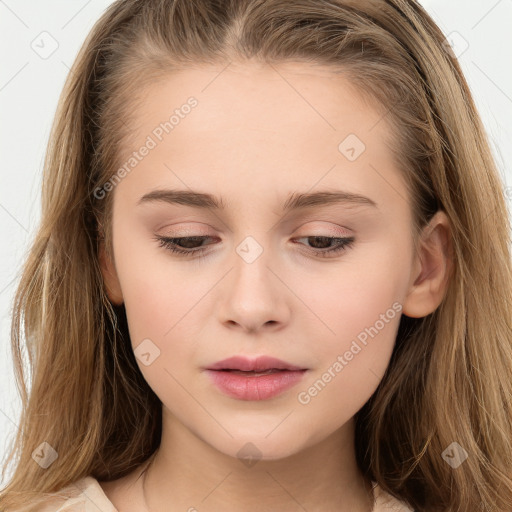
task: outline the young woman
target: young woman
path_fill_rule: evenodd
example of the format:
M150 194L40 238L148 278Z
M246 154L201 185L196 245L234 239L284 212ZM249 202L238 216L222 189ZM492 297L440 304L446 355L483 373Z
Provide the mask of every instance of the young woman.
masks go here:
M16 470L0 496L0 510L77 511L339 511L510 511L512 504L512 353L510 228L502 185L465 79L439 28L413 0L145 0L123 0L113 3L92 30L74 64L61 98L46 159L41 223L15 297L13 347L24 406L11 458L16 457ZM28 394L21 362L23 335L31 359L31 388Z

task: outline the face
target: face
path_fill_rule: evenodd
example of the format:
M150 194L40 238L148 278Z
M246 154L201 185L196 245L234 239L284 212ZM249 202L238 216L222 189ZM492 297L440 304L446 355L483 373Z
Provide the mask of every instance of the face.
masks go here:
M389 147L390 133L385 117L362 99L343 75L302 64L285 63L276 68L251 63L224 68L204 67L180 71L144 90L142 102L128 123L133 136L120 155L121 179L108 193L114 194L112 233L115 265L106 277L111 296L125 303L131 340L142 374L163 403L165 413L215 448L234 457L244 443L251 441L266 459L284 457L321 441L348 424L376 389L390 360L402 311L417 272L411 232L411 208L405 185ZM268 376L204 370L222 360L237 355L251 360L262 355L277 358L302 371L283 370Z

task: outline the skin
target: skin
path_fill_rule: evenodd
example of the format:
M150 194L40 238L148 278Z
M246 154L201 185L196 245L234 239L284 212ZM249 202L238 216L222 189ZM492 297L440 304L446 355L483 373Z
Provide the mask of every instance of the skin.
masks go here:
M100 484L119 511L224 511L255 510L368 512L372 509L370 483L365 481L355 461L353 417L376 390L391 357L401 314L397 313L309 403L301 404L296 396L317 381L366 327L370 327L397 302L408 317L423 317L436 309L444 296L448 272L449 221L442 211L434 217L418 251L413 248L411 208L406 188L388 144L391 131L381 111L369 106L342 74L303 63L282 63L277 67L251 62L223 67L200 67L171 74L143 91L143 107L132 113L129 126L134 137L119 157L124 163L154 129L193 94L199 104L114 188L113 220L114 261L109 261L102 246L100 257L105 284L112 303L125 304L133 349L148 337L161 353L148 367L137 360L142 374L163 403L163 440L144 479L139 477L146 464L119 480ZM200 368L236 354L274 356L308 370L301 383L273 399L246 402L223 395ZM341 203L282 213L282 205L291 192L311 192L325 189L350 191L372 198L378 208ZM191 189L224 197L225 212L155 201L136 205L141 196L157 188ZM152 238L156 236L209 236L204 258L175 255ZM326 258L313 251L323 247L312 236L356 237L352 247ZM356 134L367 148L355 161L349 161L337 148L348 134ZM246 236L252 236L264 251L250 264L235 251ZM236 454L249 441L259 449L259 460L249 468Z

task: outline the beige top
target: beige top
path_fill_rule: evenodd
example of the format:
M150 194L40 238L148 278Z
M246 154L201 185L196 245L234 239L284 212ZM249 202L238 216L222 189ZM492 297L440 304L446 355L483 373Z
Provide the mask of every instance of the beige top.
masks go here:
M38 512L119 512L108 498L96 479L90 476L88 476L62 489L58 493L65 493L70 498L53 498L37 508ZM375 503L373 512L414 512L404 504L382 490L378 484L374 483L374 489Z

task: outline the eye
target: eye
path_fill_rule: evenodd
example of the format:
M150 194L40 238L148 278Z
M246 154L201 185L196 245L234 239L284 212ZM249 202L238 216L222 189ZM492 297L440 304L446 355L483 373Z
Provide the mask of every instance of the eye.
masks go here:
M180 237L168 237L156 236L154 240L158 241L160 246L176 254L187 256L192 256L198 254L203 254L205 251L205 244L201 243L214 237L204 236ZM310 252L321 257L326 257L340 253L351 247L356 237L344 237L310 236L296 239L297 240L304 240L313 241L313 247Z
M328 257L342 252L353 246L353 242L355 241L355 237L338 237L316 236L301 237L296 240L304 240L313 241L313 252L320 257ZM321 246L319 248L315 246Z
M200 244L199 248L193 248L193 246L207 239L213 237L205 236L179 237L166 237L156 236L155 239L159 242L160 246L174 253L189 256L196 253L203 253L205 249ZM186 247L180 247L180 243Z

